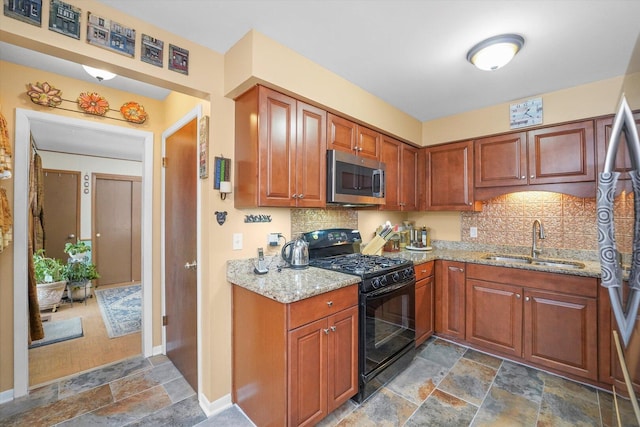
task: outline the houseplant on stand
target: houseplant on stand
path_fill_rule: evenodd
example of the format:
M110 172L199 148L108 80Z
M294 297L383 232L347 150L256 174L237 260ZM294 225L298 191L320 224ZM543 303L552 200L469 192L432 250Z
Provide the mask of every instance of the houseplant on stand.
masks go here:
M33 260L37 286L38 303L41 310L51 309L54 313L60 304L66 285L65 266L61 261L53 258L46 257L44 250L41 249L33 254Z
M84 300L91 295L91 281L100 277L95 265L89 259L88 255L91 247L83 242L79 241L75 244L67 243L64 250L70 257L64 268L68 286L67 291L67 295L70 300Z
M68 254L72 259L83 259L87 257L91 249L91 246L82 241L78 240L76 243L66 243L65 245L64 252Z

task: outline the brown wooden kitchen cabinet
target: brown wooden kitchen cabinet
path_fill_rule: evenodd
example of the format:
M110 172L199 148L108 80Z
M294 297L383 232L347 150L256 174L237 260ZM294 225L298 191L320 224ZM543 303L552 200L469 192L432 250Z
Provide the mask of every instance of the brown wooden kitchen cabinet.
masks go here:
M414 267L416 279L415 292L415 327L416 347L425 342L434 332L434 261L420 264Z
M467 264L467 319L466 340L479 347L517 357L540 366L592 380L597 380L598 371L596 279L583 277L502 267Z
M380 144L381 134L375 131L338 116L329 113L327 117L327 129L328 141L327 145L328 149L333 149L348 152L355 155L378 160L380 159Z
M485 199L507 192L540 190L557 191L586 197L595 195L595 151L594 122L589 120L534 129L526 132L514 132L475 140L475 198Z
M353 285L288 304L283 304L238 286L233 286L233 376L232 387L233 399L256 425L299 426L314 425L323 418L358 392L358 285Z
M265 206L280 207L325 207L326 200L326 112L318 108L262 86L256 86L235 100L236 139L235 144L235 180L234 203L237 208Z
M596 120L596 136L597 154L598 172L604 171L604 164L610 139L614 116L608 116ZM618 192L624 190L631 191L631 185L628 173L631 169L631 160L626 143L626 138L623 132L620 140L614 170L621 173L617 188ZM638 131L640 133L640 112L635 112L634 117Z
M465 263L453 261L438 260L435 264L436 271L435 276L435 330L438 334L462 340L466 339L465 338Z
M628 392L626 386L612 332L614 329L618 330L615 318L611 306L607 288L598 286L599 298L598 314L599 322L599 381L608 384L615 384L616 390L628 396ZM640 394L640 326L640 313L636 318L636 326L626 347L624 346L622 338L618 332L620 342L623 349L623 353L628 372L636 395ZM628 291L628 287L625 283L624 291Z
M473 154L473 141L471 140L424 148L424 165L426 173L424 184L425 194L424 210L444 210L477 211L481 210L481 203L475 201L473 179L474 175Z
M380 206L380 210L401 211L416 211L418 208L418 149L395 139L381 134L380 155L380 160L385 163L385 204Z

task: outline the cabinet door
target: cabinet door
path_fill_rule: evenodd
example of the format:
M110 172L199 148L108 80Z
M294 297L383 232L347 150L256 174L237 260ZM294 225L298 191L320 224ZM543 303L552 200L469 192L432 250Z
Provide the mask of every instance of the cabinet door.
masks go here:
M596 120L596 139L598 171L601 172L604 170L604 165L606 154L609 144L614 116ZM623 173L619 178L622 182L618 184L618 189L621 190L631 191L631 187L629 181L629 176L626 172L631 171L631 162L630 157L626 143L626 138L623 132L620 140L616 157L615 166L615 171ZM634 114L637 129L640 133L640 112Z
M328 396L327 405L327 413L331 412L340 406L358 392L358 306L355 306L328 317L329 338L328 343L327 374L328 372L327 391Z
M295 170L296 174L296 183L294 197L295 205L299 207L325 207L326 201L326 111L301 102L297 100L297 129Z
M327 125L328 129L327 134L328 140L327 145L328 149L332 149L345 151L355 155L356 139L356 133L357 125L350 121L341 117L328 113L327 118Z
M595 146L593 121L585 121L528 131L527 135L529 155L529 184L542 184L593 181L595 180Z
M294 194L295 184L296 132L296 100L292 98L260 86L259 117L259 206L290 206L294 204L291 196Z
M467 141L426 148L426 185L427 189L426 200L426 210L473 210L477 208L473 198L473 141Z
M466 299L467 304L466 317L466 340L483 347L518 357L522 357L522 288L503 284L467 279L466 286L467 290Z
M595 298L587 298L534 290L525 290L524 315L524 358L537 364L595 380L597 379L597 306Z
M319 320L300 327L289 332L288 339L289 374L288 379L289 426L314 425L327 415L327 339L329 331L326 318Z
M435 310L435 330L439 333L463 340L465 337L465 264L460 262L450 261L436 261L436 269Z
M517 132L498 136L479 139L474 142L475 187L496 187L522 185L527 185L527 149L525 132Z
M434 332L433 309L434 287L434 276L429 277L418 281L417 280L415 290L415 322L416 348L428 339Z
M380 210L391 210L396 211L401 210L401 142L389 137L383 135L381 140L380 151L380 160L384 163L386 168L385 173L385 204L380 206Z
M418 184L419 175L418 174L418 149L407 144L401 144L400 189L400 203L403 211L413 211L417 210L419 205Z
M381 136L378 132L362 126L357 126L357 140L356 144L357 150L357 155L360 156L377 160L380 160L380 140Z

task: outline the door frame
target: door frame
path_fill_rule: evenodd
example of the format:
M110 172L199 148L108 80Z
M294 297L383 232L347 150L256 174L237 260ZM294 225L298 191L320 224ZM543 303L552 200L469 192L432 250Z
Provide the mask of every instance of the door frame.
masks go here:
M28 201L29 175L29 159L31 144L31 121L50 123L61 123L70 127L83 127L97 132L104 131L136 138L139 143L143 161L142 212L142 274L143 292L142 315L142 348L144 357L151 357L153 352L152 314L153 246L153 232L152 228L153 212L153 132L143 131L24 109L16 108L15 113L14 186L14 232L13 271L14 329L13 391L14 399L26 395L29 387L28 328L28 297L26 283L28 283L28 229L27 225Z
M196 181L196 237L196 261L198 267L196 271L197 289L197 368L198 372L196 393L200 402L205 396L201 393L202 387L202 311L201 307L202 301L202 267L201 240L200 236L201 230L202 180L197 176ZM166 173L164 168L161 168L161 243L160 247L161 281L161 298L162 316L166 316L166 278L165 271L166 263L165 259L166 255L165 210ZM166 140L172 135L191 121L195 119L197 128L196 145L196 150L198 150L200 138L200 120L202 116L202 105L199 104L162 133L162 158L166 157ZM162 354L166 354L166 326L162 326ZM194 165L194 173L198 175L199 165L199 153Z

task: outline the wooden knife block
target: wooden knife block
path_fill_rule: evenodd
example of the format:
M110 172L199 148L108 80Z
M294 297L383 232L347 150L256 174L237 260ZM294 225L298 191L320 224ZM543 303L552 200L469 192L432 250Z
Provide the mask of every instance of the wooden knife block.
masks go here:
M380 255L385 244L386 244L386 240L378 235L376 235L364 248L362 251L362 254L367 255Z

